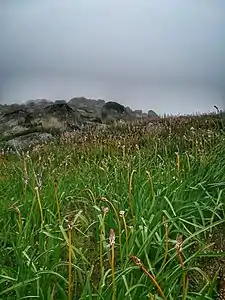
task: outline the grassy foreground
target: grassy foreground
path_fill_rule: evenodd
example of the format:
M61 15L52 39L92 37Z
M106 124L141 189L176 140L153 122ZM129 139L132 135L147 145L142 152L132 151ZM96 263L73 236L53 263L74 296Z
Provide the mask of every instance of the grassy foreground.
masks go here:
M219 116L203 116L162 120L153 126L152 133L147 131L144 124L118 125L105 132L91 132L85 136L64 137L55 145L44 145L22 155L5 155L0 158L0 299L37 299L48 300L101 299L105 300L168 299L216 299L218 290L217 279L220 268L225 270L224 214L225 194L225 136Z

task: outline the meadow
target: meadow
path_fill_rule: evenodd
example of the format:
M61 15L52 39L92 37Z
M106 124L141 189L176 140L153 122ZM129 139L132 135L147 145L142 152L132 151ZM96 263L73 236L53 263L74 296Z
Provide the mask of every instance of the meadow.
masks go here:
M39 146L25 153L8 153L0 155L0 299L9 300L30 299L53 300L64 300L87 299L91 300L182 299L216 299L219 290L218 277L225 272L224 206L225 202L225 134L222 115L211 115L176 117L157 120L153 122L150 131L144 122L136 122L132 124L117 124L104 131L90 131L83 135L77 134L62 137L55 143Z

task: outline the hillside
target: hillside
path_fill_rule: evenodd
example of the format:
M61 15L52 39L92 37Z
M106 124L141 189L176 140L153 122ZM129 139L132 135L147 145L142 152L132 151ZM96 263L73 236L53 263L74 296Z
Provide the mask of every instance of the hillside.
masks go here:
M0 158L0 258L0 299L16 299L35 298L43 300L58 299L116 299L120 300L153 299L215 299L225 283L222 279L225 273L224 244L225 188L225 148L224 117L218 114L183 117L159 118L149 121L148 119L108 125L100 130L91 127L82 134L77 130L62 132L55 141L38 144L29 152L17 153L3 152ZM75 113L65 108L65 114Z

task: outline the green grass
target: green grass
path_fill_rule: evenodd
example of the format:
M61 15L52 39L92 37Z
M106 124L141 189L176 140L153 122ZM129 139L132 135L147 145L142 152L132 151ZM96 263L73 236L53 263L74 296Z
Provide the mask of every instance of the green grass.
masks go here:
M217 273L224 262L224 254L223 243L213 238L216 230L223 235L224 228L225 178L225 135L221 127L221 118L216 116L202 116L161 120L154 135L145 131L142 123L114 126L106 132L91 132L85 136L75 135L72 139L62 140L58 145L44 145L20 156L11 154L0 162L0 299L40 299L44 300L57 299L105 299L133 300L140 299L198 299L215 299L217 291ZM210 261L212 268L210 273L207 267ZM182 235L182 245L177 239ZM211 242L217 244L217 249L212 246Z

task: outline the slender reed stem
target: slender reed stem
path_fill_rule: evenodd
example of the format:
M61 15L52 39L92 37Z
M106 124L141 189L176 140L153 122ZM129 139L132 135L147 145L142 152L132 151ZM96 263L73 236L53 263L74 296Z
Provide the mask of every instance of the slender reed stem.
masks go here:
M176 249L178 256L181 267L183 269L182 280L183 284L182 285L183 289L182 298L184 300L186 296L185 297L186 293L186 287L187 283L188 283L186 274L184 268L185 268L183 260L181 251L181 247L183 243L182 237L180 234L177 238Z
M124 217L125 212L124 211L120 211L120 215L123 221L123 223L125 231L126 245L126 256L128 259L128 246L129 248L128 241L128 232L126 223L125 216Z
M139 146L136 144L136 146L135 146L138 152L139 164L138 168L139 178L141 175L141 154Z
M43 212L42 207L40 196L38 187L35 187L36 195L37 193L37 198L39 206L40 213L41 219L41 228L43 226L44 222Z
M166 219L163 215L163 222L165 229L165 239L166 243L165 248L166 246L165 251L164 259L163 264L164 266L165 264L167 259L169 244L168 229L168 224Z
M177 154L177 168L178 178L180 174L180 155L178 151Z
M17 207L16 210L18 214L18 222L19 232L21 235L22 231L22 218L20 209Z
M21 212L18 206L15 205L17 204L13 204L10 208L15 210L17 212L18 216L18 226L19 232L21 235L22 231L22 219Z
M111 264L112 276L113 292L113 298L111 299L116 300L116 290L115 273L115 233L113 229L110 229L110 236L109 241L110 239L111 255Z
M119 242L120 252L121 264L122 262L122 235L121 224L119 218L119 216L115 207L112 202L110 202L107 198L103 197L102 196L102 201L104 201L108 203L112 208L114 212L118 226L119 236Z
M148 171L146 171L146 173L148 177L150 183L153 199L155 197L154 186L152 177L150 172Z
M68 300L72 300L72 227L70 223L68 225Z
M26 160L25 156L23 160L24 168L24 183L23 187L24 197L26 200L27 188L28 181L28 177L27 166Z
M183 242L182 237L180 234L177 238L176 249L178 256L181 267L184 268L184 264L181 252L181 247Z
M100 251L99 249L100 253L100 264L101 278L103 278L104 269L103 268L103 244L104 228L104 223L106 215L107 214L109 210L108 207L105 207L103 210L103 215L100 226Z
M56 199L57 210L59 223L61 226L61 221L60 206L58 196L58 182L59 181L55 180L54 185L55 201Z
M190 171L190 161L188 153L186 151L186 155L188 167L188 171Z
M129 200L131 215L133 226L134 224L134 215L133 208L132 193L132 188L133 174L137 171L133 170L131 173L130 179L129 182Z
M130 256L130 260L135 264L138 266L139 266L143 273L145 273L148 277L153 283L157 289L159 293L163 299L166 299L164 294L161 288L154 277L149 273L144 265L138 257L134 256Z

